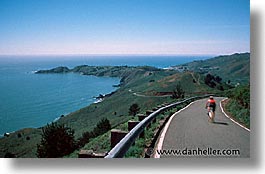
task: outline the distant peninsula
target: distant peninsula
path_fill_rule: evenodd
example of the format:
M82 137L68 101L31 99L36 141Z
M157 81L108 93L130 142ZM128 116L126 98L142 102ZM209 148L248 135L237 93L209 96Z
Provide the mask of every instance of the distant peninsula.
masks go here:
M47 70L40 70L35 73L44 75L55 73L59 74L74 73L82 75L91 75L99 77L116 77L120 78L119 88L114 92L107 96L99 95L98 98L106 97L102 102L91 104L79 110L63 116L57 122L68 126L75 131L75 139L78 140L83 137L84 133L92 131L101 119L105 118L109 119L112 129L133 118L128 111L133 104L137 103L140 108L139 112L144 113L164 103L171 103L181 99L176 94L176 87L182 89L184 98L188 97L209 94L217 94L221 96L225 96L234 90L236 85L249 87L250 59L250 53L243 53L224 56L220 56L205 60L192 62L180 65L173 65L166 69L161 69L149 66L96 66L82 65L71 68L61 66ZM36 157L37 144L41 142L41 128L26 128L12 133L7 137L0 138L0 157L4 157L11 152L16 157ZM90 147L97 150L109 150L108 146L98 147L98 142L95 138L96 146ZM103 136L101 141L108 145L109 139ZM104 136L109 136L109 133Z
M54 68L47 70L40 70L34 73L38 74L42 74L59 73L77 73L83 75L91 75L101 77L105 76L106 77L117 77L121 78L120 85L122 85L129 81L133 77L135 73L150 71L162 71L162 69L154 68L156 67L146 66L95 66L83 65L79 65L81 66L77 66L72 69L70 69L67 67L62 66Z

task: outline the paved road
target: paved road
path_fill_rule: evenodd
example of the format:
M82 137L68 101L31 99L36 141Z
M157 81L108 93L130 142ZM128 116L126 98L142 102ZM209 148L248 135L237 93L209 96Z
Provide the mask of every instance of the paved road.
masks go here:
M215 98L218 103L216 111L215 123L209 123L208 118L206 114L205 104L207 99L204 99L197 101L189 106L188 108L180 112L173 117L165 134L163 143L158 143L157 148L177 150L181 150L181 153L185 154L181 157L190 157L184 155L190 150L197 150L197 149L210 151L214 149L223 151L228 149L233 150L240 150L240 156L234 155L229 157L250 157L250 132L242 128L234 123L223 114L220 108L219 102L224 98ZM161 158L170 157L180 157L177 155L160 155ZM216 157L214 154L210 157ZM201 150L200 152L196 152L202 154ZM204 156L203 157L208 157L208 155ZM198 157L197 155L192 157Z
M134 95L140 97L148 97L161 98L166 97L170 97L173 95L164 95L158 96L154 95L150 96L142 94L140 94L136 92L133 92L130 88L129 91L130 92Z

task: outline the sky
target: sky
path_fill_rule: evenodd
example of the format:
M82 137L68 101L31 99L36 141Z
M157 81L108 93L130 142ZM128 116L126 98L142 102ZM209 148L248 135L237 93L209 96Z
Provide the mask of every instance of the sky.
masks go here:
M24 55L93 54L135 54L143 55L147 54L162 55L211 55L230 54L238 52L250 52L250 4L249 0L0 0L0 55Z

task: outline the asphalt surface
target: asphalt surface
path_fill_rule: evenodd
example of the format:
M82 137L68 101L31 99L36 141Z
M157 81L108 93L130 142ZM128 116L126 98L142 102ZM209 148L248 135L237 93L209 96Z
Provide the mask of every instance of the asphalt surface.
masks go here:
M174 116L170 123L165 135L162 145L162 150L176 150L182 154L166 155L160 155L160 158L164 158L168 157L172 158L179 157L236 157L250 157L250 132L244 129L233 122L224 115L221 110L219 102L224 98L214 98L217 102L217 106L215 116L215 123L209 123L208 120L207 111L205 108L206 99L199 100L192 104L190 106ZM232 150L236 150L233 153Z

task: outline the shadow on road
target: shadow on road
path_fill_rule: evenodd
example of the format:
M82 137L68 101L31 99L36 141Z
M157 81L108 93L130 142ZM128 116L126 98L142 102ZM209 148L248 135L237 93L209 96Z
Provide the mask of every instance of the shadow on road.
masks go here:
M226 125L227 127L228 123L222 122L221 122L213 122L213 124Z

